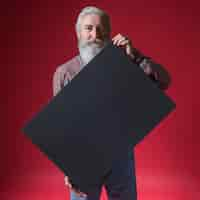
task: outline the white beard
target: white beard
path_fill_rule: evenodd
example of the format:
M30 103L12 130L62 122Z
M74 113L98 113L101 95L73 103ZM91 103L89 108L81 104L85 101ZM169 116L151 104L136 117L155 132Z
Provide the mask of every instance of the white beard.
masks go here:
M84 42L80 40L79 41L79 45L78 45L80 56L84 65L85 65L91 61L97 54L101 52L101 51L105 46L108 42L106 39L105 41L100 43L98 42L93 41L93 42L84 41Z

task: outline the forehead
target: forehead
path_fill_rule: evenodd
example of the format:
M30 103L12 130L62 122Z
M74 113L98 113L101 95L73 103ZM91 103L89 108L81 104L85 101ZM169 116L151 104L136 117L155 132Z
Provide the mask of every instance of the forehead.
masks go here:
M81 24L82 26L87 25L100 26L102 25L102 21L100 16L96 14L86 14L88 15L84 15L81 20Z

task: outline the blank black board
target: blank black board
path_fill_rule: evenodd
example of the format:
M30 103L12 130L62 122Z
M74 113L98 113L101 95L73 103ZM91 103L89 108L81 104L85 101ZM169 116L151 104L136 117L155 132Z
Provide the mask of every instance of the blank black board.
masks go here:
M64 87L58 95L51 99L49 103L27 123L23 130L28 137L42 150L65 174L69 176L73 185L86 193L103 182L103 178L106 173L111 168L113 160L117 160L126 153L135 142L140 140L144 137L176 107L171 99L163 93L141 69L126 56L123 50L109 43L97 56L82 69L68 85Z

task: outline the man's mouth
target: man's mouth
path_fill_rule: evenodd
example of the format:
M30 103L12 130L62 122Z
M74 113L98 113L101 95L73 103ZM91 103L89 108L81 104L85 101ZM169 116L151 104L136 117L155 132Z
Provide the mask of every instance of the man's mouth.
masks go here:
M88 45L92 44L90 45L94 44L100 46L104 45L103 44L103 41L90 41L89 40Z

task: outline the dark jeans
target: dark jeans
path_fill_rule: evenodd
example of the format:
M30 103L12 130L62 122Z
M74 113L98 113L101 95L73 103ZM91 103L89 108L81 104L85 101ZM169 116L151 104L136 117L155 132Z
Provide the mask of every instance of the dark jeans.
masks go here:
M104 185L107 191L109 200L136 200L137 198L136 183L135 168L135 164L134 153L133 154L131 149L130 152L126 155L125 155L114 162L113 161L112 169L105 176ZM98 186L100 187L95 190L91 191L86 198L77 196L73 191L70 191L70 196L71 200L98 200L100 199L101 187L103 186Z

